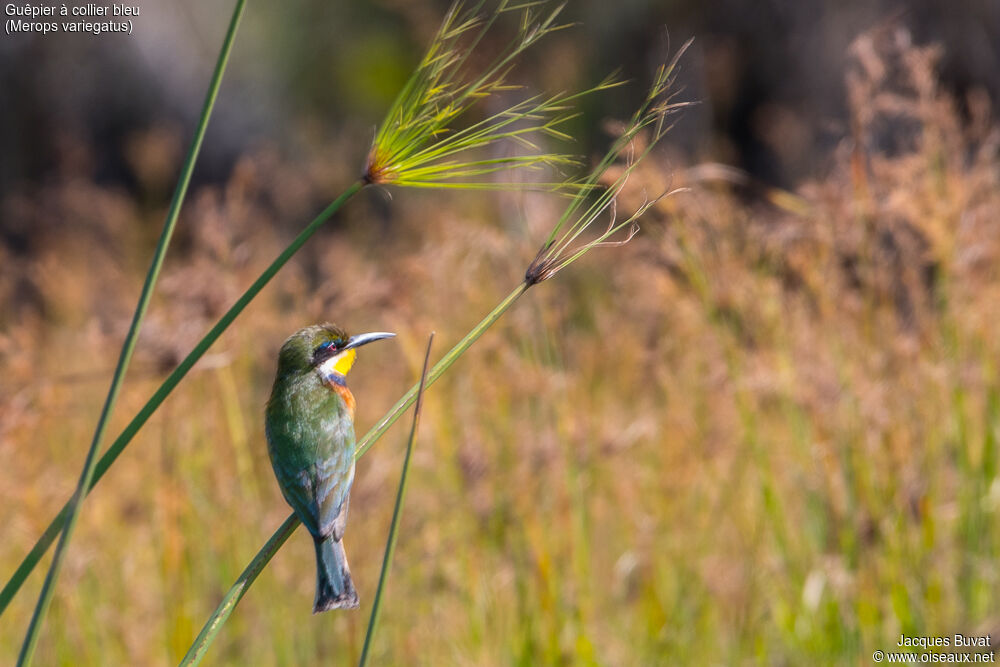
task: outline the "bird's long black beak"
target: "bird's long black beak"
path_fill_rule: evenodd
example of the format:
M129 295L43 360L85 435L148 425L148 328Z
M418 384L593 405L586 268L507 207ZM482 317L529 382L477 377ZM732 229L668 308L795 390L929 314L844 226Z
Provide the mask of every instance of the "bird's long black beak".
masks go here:
M347 343L340 351L344 351L352 348L356 348L367 344L379 340L395 337L396 334L388 332L373 332L369 333L361 334L350 337Z

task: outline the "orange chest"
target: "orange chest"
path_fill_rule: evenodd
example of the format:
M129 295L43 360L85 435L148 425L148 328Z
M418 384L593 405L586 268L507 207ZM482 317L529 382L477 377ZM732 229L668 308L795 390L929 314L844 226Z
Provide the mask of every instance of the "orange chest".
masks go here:
M345 385L331 378L326 378L323 383L332 391L339 395L343 401L348 412L350 418L353 422L356 406L356 401L350 389Z

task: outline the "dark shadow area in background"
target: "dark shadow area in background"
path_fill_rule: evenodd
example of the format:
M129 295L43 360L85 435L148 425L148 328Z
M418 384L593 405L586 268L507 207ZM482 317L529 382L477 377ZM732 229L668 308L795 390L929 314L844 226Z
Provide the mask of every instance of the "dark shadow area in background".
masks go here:
M696 160L718 161L741 167L763 182L789 186L806 175L822 174L830 146L847 134L844 71L848 46L861 31L889 21L911 29L915 42L942 44L941 79L960 103L972 89L986 89L995 106L1000 93L1000 4L991 0L835 1L660 0L585 1L571 2L565 15L578 26L538 45L516 78L534 87L567 89L592 83L619 66L629 78L644 77L672 50L694 35L696 43L682 61L683 98L702 102L686 112L670 141ZM0 200L14 188L57 178L66 172L84 174L100 184L120 185L143 200L169 197L169 172L156 187L140 182L128 156L138 133L165 127L182 144L187 139L226 19L223 4L183 2L168 10L148 3L136 36L16 35L0 39L0 88L4 93L0 111ZM347 136L357 143L356 154L331 156L337 160L361 159L364 132L374 125L450 2L384 0L370 4L318 1L251 5L193 183L225 182L236 159L253 146L272 141L292 153L308 153L309 145ZM591 145L603 139L596 118L619 115L639 99L641 84L587 103L588 118L577 127ZM0 220L4 241L16 252L29 230L17 230Z

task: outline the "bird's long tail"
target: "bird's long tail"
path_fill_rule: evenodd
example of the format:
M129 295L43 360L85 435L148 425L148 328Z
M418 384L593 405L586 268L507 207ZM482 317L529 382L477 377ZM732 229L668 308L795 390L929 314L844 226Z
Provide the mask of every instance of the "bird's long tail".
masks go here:
M313 612L317 613L340 608L350 609L359 607L359 599L352 580L342 540L337 540L331 535L324 539L314 537L317 565L317 588Z

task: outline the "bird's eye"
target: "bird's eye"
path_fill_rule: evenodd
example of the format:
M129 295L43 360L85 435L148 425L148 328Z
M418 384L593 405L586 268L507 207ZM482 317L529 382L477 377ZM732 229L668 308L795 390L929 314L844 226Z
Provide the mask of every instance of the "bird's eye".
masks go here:
M326 341L320 344L318 349L321 351L325 351L331 348L337 349L345 342L341 339L336 339L331 341Z

